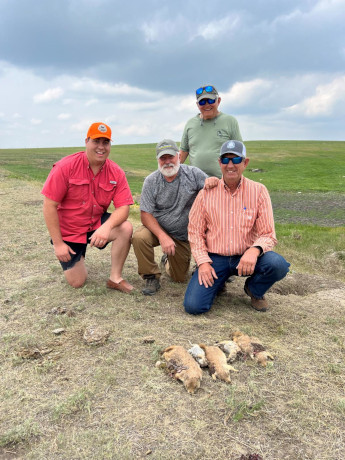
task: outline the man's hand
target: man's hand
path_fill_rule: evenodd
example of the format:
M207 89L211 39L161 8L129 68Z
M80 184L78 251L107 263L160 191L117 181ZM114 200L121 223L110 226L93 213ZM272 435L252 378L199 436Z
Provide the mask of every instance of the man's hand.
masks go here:
M99 248L104 246L104 245L108 243L111 230L111 229L107 223L106 221L105 223L98 228L93 234L90 239L90 247L94 246Z
M72 249L71 247L66 244L66 243L63 242L58 244L53 244L54 250L56 256L60 262L67 262L71 260L71 254L76 254Z
M199 265L198 270L198 276L199 284L202 285L202 284L207 288L213 285L214 283L214 279L218 279L218 278L214 269L210 263L206 262Z
M260 254L260 250L259 249L255 247L251 247L243 254L237 267L239 277L240 276L248 276L253 274L256 264L258 258Z
M216 177L209 177L207 178L206 178L204 186L205 189L211 189L217 186L219 182L219 179Z
M166 234L160 238L159 239L160 244L163 252L164 253L168 255L174 256L175 254L175 244L172 238Z

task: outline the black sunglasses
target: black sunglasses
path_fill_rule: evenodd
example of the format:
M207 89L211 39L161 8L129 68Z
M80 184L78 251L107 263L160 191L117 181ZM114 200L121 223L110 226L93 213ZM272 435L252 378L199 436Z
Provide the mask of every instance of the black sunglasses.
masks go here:
M211 105L215 103L216 99L205 98L203 99L202 99L197 103L201 106L203 106L207 103L206 102Z
M240 164L242 162L243 158L241 157L236 157L232 158L226 157L221 157L220 159L221 163L226 165L229 164L230 160L233 164Z

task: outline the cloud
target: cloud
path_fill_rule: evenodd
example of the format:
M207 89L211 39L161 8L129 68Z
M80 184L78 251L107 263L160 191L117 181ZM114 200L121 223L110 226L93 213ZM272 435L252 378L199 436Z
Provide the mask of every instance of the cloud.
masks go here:
M287 112L294 114L304 115L308 117L330 116L335 115L340 112L345 115L344 105L345 103L345 76L341 76L334 79L331 83L317 86L314 95L305 99L298 103L286 108Z
M64 91L59 87L55 88L52 88L45 91L45 92L34 95L33 99L35 103L43 103L50 102L54 100L58 99L63 95Z
M71 118L71 114L69 113L61 113L56 117L60 120L67 120Z
M38 125L42 123L42 121L43 120L39 119L32 118L30 121L31 124L34 125Z
M194 38L198 37L198 36L202 37L206 40L213 40L219 37L225 36L223 34L229 35L236 30L239 25L240 19L239 21L239 16L230 17L228 16L224 18L199 25L198 28L197 33Z
M229 91L222 96L225 101L237 106L247 105L248 103L256 100L262 96L268 93L272 87L272 83L268 80L260 79L254 79L254 80L242 82L237 82L231 87Z

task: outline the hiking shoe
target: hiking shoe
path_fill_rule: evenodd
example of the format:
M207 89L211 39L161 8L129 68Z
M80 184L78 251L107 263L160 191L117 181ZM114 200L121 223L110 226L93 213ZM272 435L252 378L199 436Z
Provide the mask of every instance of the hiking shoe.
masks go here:
M161 258L161 267L163 267L163 269L168 261L168 256L167 254L163 254L163 256Z
M263 297L260 299L254 297L251 292L247 284L247 281L246 281L244 286L244 290L247 295L251 298L251 306L256 310L262 312L266 312L268 309L268 305L266 299L265 301L265 297Z
M146 284L144 288L142 289L142 293L145 295L149 295L151 296L156 294L156 293L160 288L160 284L159 279L154 276L156 275L144 275L146 280Z

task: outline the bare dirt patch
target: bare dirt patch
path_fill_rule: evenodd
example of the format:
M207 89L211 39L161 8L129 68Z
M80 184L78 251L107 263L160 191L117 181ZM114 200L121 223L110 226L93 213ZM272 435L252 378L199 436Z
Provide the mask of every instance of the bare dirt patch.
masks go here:
M109 254L92 249L86 253L90 279L82 289L74 290L66 285L58 263L54 257L39 205L27 205L41 200L39 185L7 179L3 176L0 181L0 206L2 229L0 236L2 281L0 303L0 458L51 459L189 459L236 459L256 453L266 460L297 459L339 459L345 456L344 440L345 424L344 373L345 285L321 272L317 276L293 271L267 295L271 309L265 314L253 311L243 289L244 280L237 278L227 285L227 293L218 297L212 310L206 315L195 317L184 314L182 303L186 284L174 284L164 275L162 279L162 288L155 297L141 296L142 280L138 277L135 257L132 250L125 267L125 276L137 290L131 295L109 291L105 286L110 268ZM265 369L250 361L236 362L231 385L220 381L214 382L205 370L200 389L192 396L178 383L154 365L164 347L175 344L188 348L193 343L211 344L229 338L234 328L259 337L275 359ZM87 328L96 326L107 332L107 339L94 346L85 343L83 336ZM19 354L30 349L36 358L26 358ZM65 329L60 336L52 332L59 328Z

